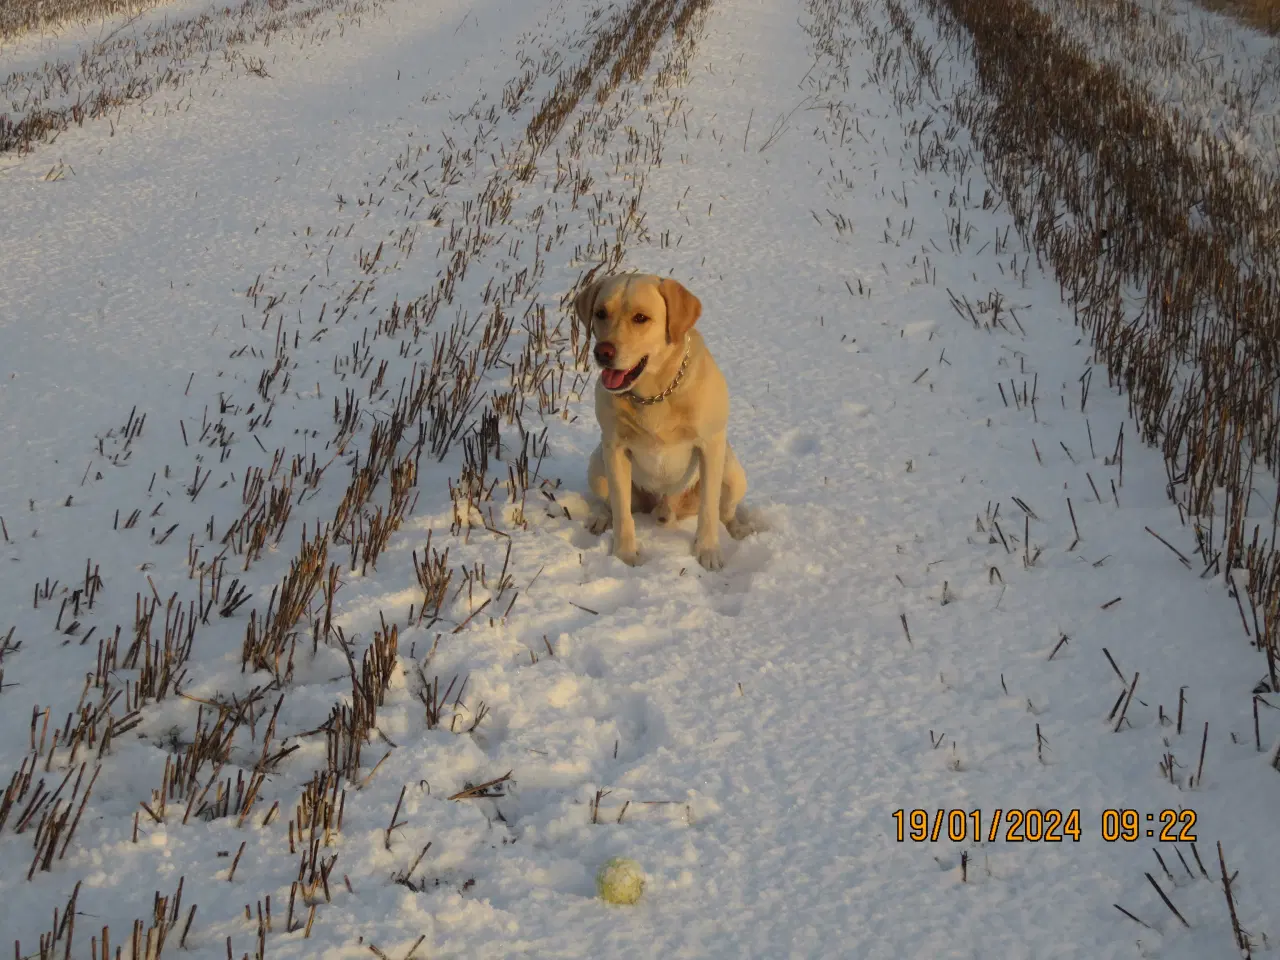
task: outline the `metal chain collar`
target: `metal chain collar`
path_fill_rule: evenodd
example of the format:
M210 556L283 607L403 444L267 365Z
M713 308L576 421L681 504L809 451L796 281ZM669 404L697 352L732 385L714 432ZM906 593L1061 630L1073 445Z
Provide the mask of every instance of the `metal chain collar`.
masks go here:
M681 365L673 381L660 393L652 397L642 397L632 392L628 392L627 396L635 403L645 405L655 404L664 400L677 388L683 377L691 355L690 350L690 337L686 333L685 342L685 350Z

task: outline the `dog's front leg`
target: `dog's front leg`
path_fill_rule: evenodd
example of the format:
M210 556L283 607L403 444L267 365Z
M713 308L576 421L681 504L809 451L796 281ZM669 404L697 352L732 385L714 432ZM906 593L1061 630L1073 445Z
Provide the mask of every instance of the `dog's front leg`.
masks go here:
M698 448L700 461L700 499L697 524L694 542L694 551L699 563L705 568L712 571L721 569L724 564L719 544L720 508L721 490L724 473L727 444L727 434L722 431L704 441Z
M608 480L609 496L614 531L613 554L632 567L638 563L638 554L634 518L632 514L632 465L626 449L623 445L615 443L604 446L603 455Z

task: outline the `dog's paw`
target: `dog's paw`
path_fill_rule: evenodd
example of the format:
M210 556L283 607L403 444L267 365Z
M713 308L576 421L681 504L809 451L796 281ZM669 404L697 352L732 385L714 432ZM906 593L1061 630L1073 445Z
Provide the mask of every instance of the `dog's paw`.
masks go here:
M724 559L718 543L704 544L695 543L694 552L700 565L709 571L720 571L724 565Z
M739 504L736 508L733 516L723 522L732 537L736 540L741 540L753 534L764 532L768 527L763 518L757 511L749 511L744 504Z
M627 547L622 547L615 545L613 555L629 566L638 566L640 561L638 550L634 545Z
M584 523L585 528L592 534L597 535L602 534L612 526L612 518L611 513L604 511L598 511L594 510L589 513Z

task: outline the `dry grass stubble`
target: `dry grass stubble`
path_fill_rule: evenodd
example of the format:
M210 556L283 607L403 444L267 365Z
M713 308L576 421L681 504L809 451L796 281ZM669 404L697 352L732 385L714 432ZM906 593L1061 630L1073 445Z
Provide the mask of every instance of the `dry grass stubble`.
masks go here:
M981 144L986 166L1011 206L1021 233L1053 266L1083 330L1089 333L1114 385L1125 392L1144 441L1160 447L1168 464L1168 491L1195 532L1204 575L1222 575L1241 567L1248 570L1246 631L1252 644L1266 655L1269 687L1280 689L1276 654L1280 645L1280 503L1254 487L1256 465L1280 475L1280 262L1272 239L1280 235L1280 189L1270 176L1249 166L1224 145L1200 138L1184 119L1166 120L1143 93L1062 36L1050 19L1022 0L924 0L951 39L972 50L982 89L960 99L959 110ZM1134 286L1146 294L1133 316L1126 291ZM1271 509L1265 523L1255 512L1264 503Z
M274 927L270 895L244 908L255 956L265 956L269 939L298 933L307 939L347 877L334 869L346 806L375 777L396 748L378 732L378 714L399 664L402 623L437 630L436 640L499 623L521 595L505 561L496 576L480 562L456 559L485 534L507 543L530 511L551 502L558 485L539 475L547 444L536 419L570 414L567 397L579 389L587 340L572 320L567 331L536 295L553 248L566 261L591 264L580 281L619 264L632 237L645 234L638 204L645 168L659 163L665 132L676 122L667 102L684 79L711 0L632 0L597 32L581 67L556 71L560 82L535 109L527 72L508 81L501 100L513 116L530 104L531 120L512 144L494 143L491 122L471 145L399 157L383 182L422 183L433 202L422 219L442 228L446 200L457 213L436 252L445 276L420 297L367 312L361 307L392 258L412 256L417 228L359 258L361 272L347 292L323 303L317 323L363 333L334 363L353 387L333 399L329 463L281 448L269 453L270 466L245 466L236 515L216 515L188 542L189 596L138 593L133 623L104 632L78 708L59 730L54 706L35 708L30 751L0 797L0 829L43 817L28 878L39 878L67 850L112 741L133 730L158 700L190 700L185 734L168 745L163 777L132 814L133 842L153 824L190 825L227 818L273 832L275 856L297 865L286 908L278 902ZM446 485L454 522L413 561L421 593L406 619L380 615L367 644L334 624L335 599L347 570L375 568L433 466L437 496ZM300 341L283 330L282 292L268 293L260 277L244 294L278 338L249 406L223 398L191 441L223 465L251 446L230 441L264 427L274 401L291 394ZM110 957L110 944L129 942L129 956L159 960L164 946L184 948L189 931L201 936L196 900L195 866L170 895L157 890L151 909L122 932L98 920L78 951ZM286 739L275 724L300 664L323 646L344 654L351 670L322 726ZM193 648L211 624L233 615L243 624L242 665L258 682L246 693L195 698L185 692ZM667 38L673 38L642 100L661 103L668 121L628 137L624 154L608 153L634 185L620 197L606 184L594 186L583 155L603 156L638 98L636 89ZM489 708L462 701L468 684L426 679L435 647L419 656L419 695L427 723L464 736L485 721ZM546 204L531 218L512 209L522 185L537 177L562 189L568 222L591 238L569 255L570 232L552 229ZM297 548L264 610L235 577L259 563L266 547L283 542L292 528ZM79 888L49 904L54 924L21 955L72 956ZM223 882L257 883L262 854L242 844L216 874ZM455 186L469 193L468 158L492 150L511 161L474 183L474 198L446 197ZM86 564L84 586L56 614L88 618L100 584L96 568ZM132 414L103 450L121 467L147 420ZM275 777L302 740L324 742L324 764ZM510 772L442 798L441 802L500 796ZM37 772L58 765L76 782L69 800L48 792ZM484 275L493 250L516 252L527 243L522 270ZM535 166L582 106L552 171ZM427 850L414 848L394 880L410 889ZM184 494L195 503L208 485L210 470L197 468ZM338 503L298 517L323 483ZM37 611L50 606L58 583L46 581L32 596ZM384 836L388 852L404 822L398 802ZM117 529L132 529L141 518L138 511L117 515ZM304 783L296 804L272 786ZM10 634L0 636L0 656L20 649ZM137 669L139 679L121 689L117 672ZM478 100L471 110L490 119L495 106ZM337 455L349 469L330 486ZM412 228L418 206L405 206ZM454 469L439 466L454 451Z
M72 22L99 20L125 13L136 13L163 4L166 0L7 0L0 8L0 42L14 39L28 32L53 28Z
M1280 33L1280 0L1196 0L1199 4L1207 9L1228 14L1256 28L1272 34Z

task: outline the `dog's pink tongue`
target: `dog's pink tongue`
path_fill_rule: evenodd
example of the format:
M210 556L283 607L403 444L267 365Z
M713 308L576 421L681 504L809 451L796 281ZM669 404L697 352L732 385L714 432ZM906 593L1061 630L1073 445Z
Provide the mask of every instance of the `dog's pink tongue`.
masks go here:
M627 374L626 370L604 369L601 373L601 379L608 390L615 390L622 386Z

